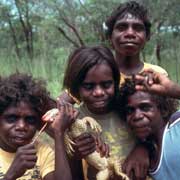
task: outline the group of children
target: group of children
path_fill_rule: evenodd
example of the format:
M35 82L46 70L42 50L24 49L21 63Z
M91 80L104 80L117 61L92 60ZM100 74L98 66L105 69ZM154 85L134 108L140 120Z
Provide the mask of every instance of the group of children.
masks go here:
M33 78L29 75L18 73L0 79L0 178L7 180L23 179L42 180L49 180L54 179L63 180L81 180L85 179L92 180L96 179L97 170L90 165L83 163L83 168L81 159L97 149L102 155L121 160L123 171L133 180L143 180L147 178L147 174L150 174L153 179L157 180L168 179L177 180L179 175L178 164L180 157L175 147L178 147L178 138L179 134L178 130L180 117L180 113L171 116L177 109L178 102L168 97L180 98L180 87L167 78L167 72L161 67L145 63L140 60L140 53L146 42L150 37L150 30L151 24L148 18L147 9L136 2L130 1L119 6L106 21L106 34L115 52L115 58L109 48L103 46L83 47L76 49L69 57L64 79L64 86L68 91L64 92L59 98L57 103L51 98L42 81ZM101 126L103 130L101 136L102 140L97 140L99 137L94 138L91 134L84 134L73 140L76 142L75 147L74 157L67 157L65 150L64 139L64 133L71 125L77 117L82 118L87 116L94 118ZM55 107L59 109L58 115L54 121L50 120L47 132L54 138L55 144L54 150L47 145L41 143L39 140L33 141L35 134L43 125L41 118L47 111ZM71 104L75 100L81 103L75 110ZM154 70L144 70L150 68Z

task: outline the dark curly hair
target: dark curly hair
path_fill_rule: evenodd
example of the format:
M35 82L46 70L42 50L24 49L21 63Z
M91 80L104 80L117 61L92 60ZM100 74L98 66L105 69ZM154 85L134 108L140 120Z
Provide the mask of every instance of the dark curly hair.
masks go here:
M70 56L68 60L67 68L65 73L64 82L64 87L67 88L72 95L80 100L79 89L88 71L94 66L98 64L106 63L111 68L114 82L115 86L115 94L118 92L119 88L120 75L117 64L116 63L114 59L114 57L110 49L104 46L95 46L91 47L82 47L75 50Z
M107 26L106 35L107 38L110 38L112 34L113 30L115 24L118 19L122 19L123 17L129 13L130 14L139 19L143 21L145 28L146 34L146 38L149 39L150 33L151 23L148 16L148 12L146 8L142 5L138 3L135 1L131 1L129 2L123 3L119 5L117 9L114 10L110 16L109 16L105 22L106 26Z
M44 81L39 79L36 79L29 75L21 73L16 73L6 77L1 77L0 80L0 114L2 114L9 106L14 105L15 105L21 102L28 102L37 113L39 117L38 127L40 128L42 125L42 123L40 119L43 114L48 110L55 106L55 101L50 97L50 93L46 90L46 85Z
M170 118L173 113L177 111L179 103L179 101L175 99L170 98L165 96L161 96L153 94L151 94L151 96L153 100L157 105L158 109L159 109L164 120L167 122ZM135 88L135 81L131 79L126 79L124 83L122 85L120 89L120 95L118 99L118 109L122 118L126 120L126 109L128 101L128 97L132 95L137 91Z

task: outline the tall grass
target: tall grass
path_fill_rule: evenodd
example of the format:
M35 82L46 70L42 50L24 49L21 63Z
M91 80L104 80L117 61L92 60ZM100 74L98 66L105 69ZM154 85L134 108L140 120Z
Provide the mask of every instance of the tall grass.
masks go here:
M30 74L34 77L42 78L46 80L47 82L47 87L48 89L51 93L53 97L57 97L59 94L61 90L62 86L62 82L67 59L69 52L67 49L57 49L55 56L47 56L41 55L31 60L30 59L25 57L20 60L17 57L10 54L5 54L1 53L0 56L0 75L5 76L3 75L8 75L15 72L21 72Z

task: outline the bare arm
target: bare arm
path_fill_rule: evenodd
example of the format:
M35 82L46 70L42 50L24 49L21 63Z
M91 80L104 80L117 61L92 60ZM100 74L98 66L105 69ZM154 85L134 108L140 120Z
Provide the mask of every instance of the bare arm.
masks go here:
M140 144L137 144L127 157L122 167L124 172L132 179L140 180L144 180L146 179L149 166L150 162L149 157L149 153L147 149L144 145Z
M28 144L26 145L18 148L16 155L13 161L5 175L3 179L4 180L15 180L20 177L25 173L27 169L30 169L34 167L36 163L37 158L36 154L36 150L34 144Z
M152 93L155 93L160 95L167 96L174 98L180 99L180 85L179 85L171 80L165 75L160 73L157 73L152 70L148 70L142 74L138 75L135 77L137 81L138 85L136 85L136 89L139 90L148 91Z
M48 121L52 121L51 126L51 127L53 130L54 137L55 143L55 170L53 176L47 175L44 179L45 180L72 180L71 172L66 154L64 143L64 134L65 130L69 127L74 120L77 114L77 110L76 112L73 107L68 104L58 104L58 111L55 116L50 113L43 116L43 120Z

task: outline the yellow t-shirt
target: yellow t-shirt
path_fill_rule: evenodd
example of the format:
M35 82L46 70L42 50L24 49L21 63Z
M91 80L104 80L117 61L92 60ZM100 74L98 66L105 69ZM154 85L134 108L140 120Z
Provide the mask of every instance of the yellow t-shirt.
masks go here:
M36 146L37 150L37 156L38 158L35 167L32 169L27 170L24 174L24 175L17 179L18 180L41 180L49 173L54 171L55 169L55 155L53 150L47 145L38 142ZM10 166L13 161L16 154L14 153L10 153L5 151L0 148L0 179L4 179L3 178Z
M156 72L166 74L168 77L168 74L165 69L164 69L161 67L160 66L147 63L144 63L144 65L142 69L139 73L143 72L145 69L151 69L155 71ZM121 75L120 80L120 86L123 82L124 84L125 79L127 78L131 78L131 76L128 76L122 73L120 73L120 77Z
M78 110L80 111L79 119L80 118L82 118L86 116L89 116L93 118L101 125L102 129L102 136L101 136L105 143L107 143L110 147L110 158L116 159L125 159L135 145L135 139L133 135L131 133L126 124L123 120L121 120L117 113L113 112L108 113L103 115L97 115L90 112L85 105L81 105ZM85 171L87 171L87 176L89 180L94 180L97 172L93 167L89 166L87 170L86 168Z

